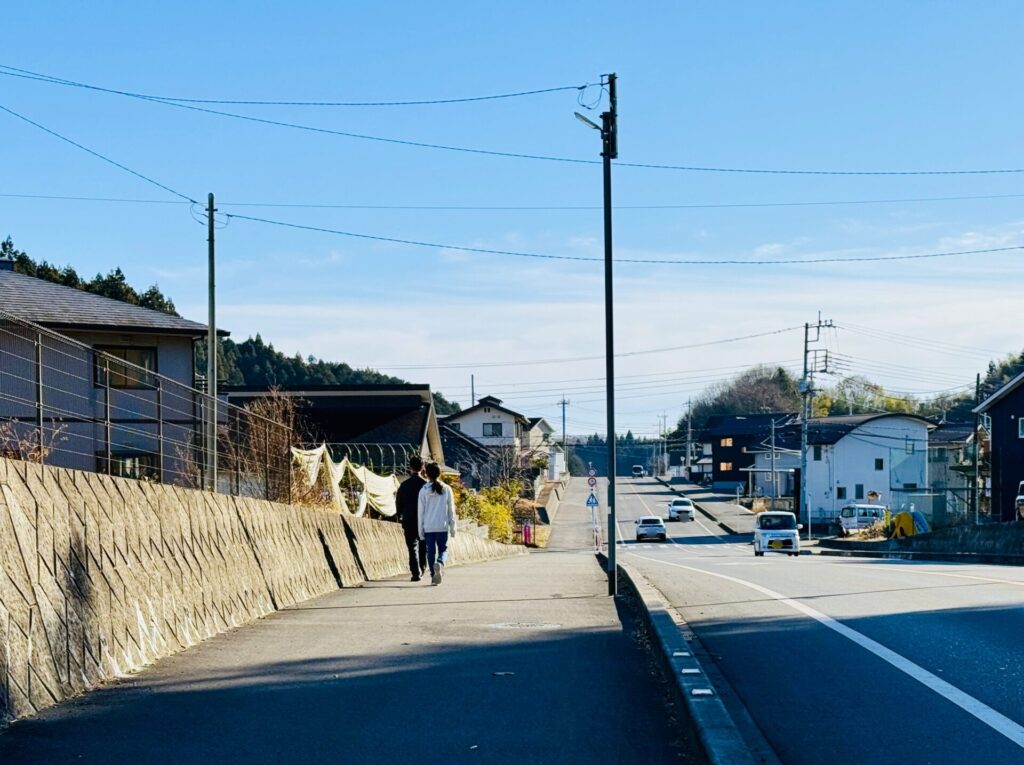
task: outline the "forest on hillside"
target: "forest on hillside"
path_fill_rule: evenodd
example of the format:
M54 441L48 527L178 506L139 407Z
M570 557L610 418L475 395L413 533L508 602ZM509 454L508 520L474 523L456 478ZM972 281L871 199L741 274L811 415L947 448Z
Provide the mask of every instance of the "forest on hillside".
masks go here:
M356 369L343 362L330 362L310 356L304 358L299 354L289 356L275 349L272 343L266 343L258 334L241 342L226 338L222 340L218 358L219 379L230 385L245 385L262 387L300 385L383 384L401 384L408 381L370 369ZM13 257L16 272L124 302L178 316L174 303L154 283L142 292L132 287L119 266L105 275L97 274L91 278L84 278L71 266L56 266L44 260L36 261L25 252L16 248L10 236L0 243L0 255ZM434 392L436 412L442 415L459 411L459 405ZM196 368L202 372L206 364L206 342L199 341L196 351Z

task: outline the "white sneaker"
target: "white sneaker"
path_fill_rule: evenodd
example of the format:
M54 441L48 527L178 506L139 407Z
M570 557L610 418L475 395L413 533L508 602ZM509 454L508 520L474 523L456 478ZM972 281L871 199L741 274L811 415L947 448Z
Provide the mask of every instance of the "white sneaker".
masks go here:
M443 576L444 565L439 561L435 563L435 567L434 572L432 576L432 584L438 585L442 582Z

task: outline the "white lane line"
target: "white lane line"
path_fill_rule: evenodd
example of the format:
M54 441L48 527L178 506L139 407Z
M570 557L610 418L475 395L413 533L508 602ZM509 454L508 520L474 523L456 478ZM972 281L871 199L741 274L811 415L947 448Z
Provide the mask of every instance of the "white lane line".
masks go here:
M923 574L979 581L983 582L1003 584L1020 587L1024 587L1024 581L1009 580L990 577L934 571L921 569L921 570L910 569L893 566L887 566L885 571L892 570L899 573L910 574Z
M757 584L724 574L707 571L703 569L633 554L634 556L657 563L676 567L726 580L750 588L791 608L815 620L824 626L847 638L924 685L993 729L1020 747L1024 749L1024 727L984 703L874 640L831 617L800 602Z

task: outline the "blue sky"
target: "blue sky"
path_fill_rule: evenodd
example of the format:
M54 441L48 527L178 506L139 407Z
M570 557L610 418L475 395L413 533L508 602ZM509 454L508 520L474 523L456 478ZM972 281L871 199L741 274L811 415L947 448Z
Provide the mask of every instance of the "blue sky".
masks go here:
M1023 6L1012 2L946 3L920 1L877 3L525 3L485 6L478 3L180 3L160 9L136 3L39 3L6 9L3 64L124 90L192 98L350 100L445 98L582 84L613 70L620 76L620 161L730 167L859 170L1024 168L1020 138ZM476 363L477 390L554 421L562 392L570 399L569 432L603 431L601 360L495 366L490 363L597 356L604 352L600 264L532 260L385 244L235 221L218 232L220 322L237 340L258 332L281 349L393 372L468 404L470 367L442 367ZM235 203L499 206L600 205L600 166L529 161L398 146L259 125L121 97L2 77L0 103L194 198L215 192L223 210L315 226L458 245L590 257L602 254L600 210L481 211L320 209L231 206ZM865 374L899 391L934 391L969 383L990 357L1024 347L1016 325L1018 253L887 263L709 266L619 264L616 272L617 348L624 352L686 345L798 326L822 313L842 327L825 338L848 372ZM618 210L615 222L616 254L623 258L751 260L916 254L1024 243L1023 197L807 206ZM186 316L204 319L206 233L182 204L123 204L0 197L0 231L35 256L91 273L121 266L137 286L158 282ZM496 150L597 159L598 137L573 119L577 95L565 92L485 103L399 108L220 107L236 112L370 135ZM617 205L728 205L1024 194L1021 175L887 176L802 176L683 172L620 167L614 172ZM745 342L625 357L619 360L619 424L650 433L661 411L674 421L689 396L755 362L799 364L802 333L793 331ZM168 194L0 113L1 193L176 200Z

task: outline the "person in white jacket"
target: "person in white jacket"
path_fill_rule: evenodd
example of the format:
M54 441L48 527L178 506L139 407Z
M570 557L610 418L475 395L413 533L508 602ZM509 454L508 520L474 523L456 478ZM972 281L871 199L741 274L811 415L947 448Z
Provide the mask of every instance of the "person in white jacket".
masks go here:
M448 537L455 538L457 522L453 490L449 486L440 480L440 467L435 463L429 463L426 467L426 474L429 482L421 488L418 499L418 513L419 535L426 544L428 564L431 572L433 586L441 583L447 558Z

